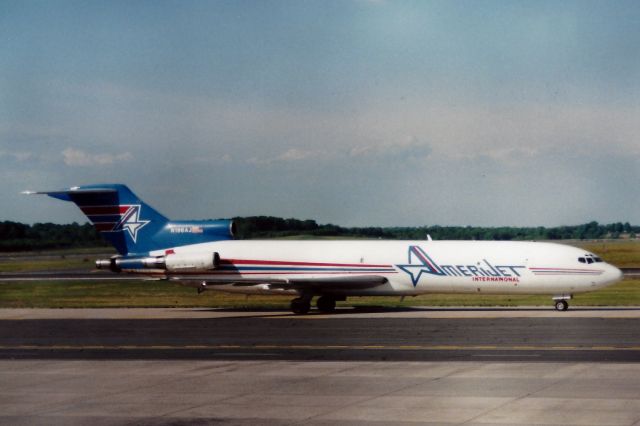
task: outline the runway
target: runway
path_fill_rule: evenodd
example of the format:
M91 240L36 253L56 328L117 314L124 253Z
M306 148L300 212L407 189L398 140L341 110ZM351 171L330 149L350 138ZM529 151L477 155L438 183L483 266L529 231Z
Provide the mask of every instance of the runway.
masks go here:
M0 424L25 425L192 425L208 424L241 425L311 425L506 424L636 425L640 423L640 340L637 324L640 308L604 309L577 309L562 313L549 308L487 309L453 309L411 308L382 310L342 309L335 315L294 316L287 312L203 309L0 309Z
M640 425L640 334L637 330L640 308L610 309L578 309L562 313L540 308L498 309L449 309L413 308L397 310L344 309L335 315L296 316L280 311L185 309L0 309L0 424L25 425L192 425L211 424L238 425L365 425L454 424L477 425L504 424L531 425Z
M481 359L500 361L539 361L640 362L640 308L596 309L583 308L561 313L548 308L486 309L448 309L410 308L382 310L345 309L334 315L296 316L282 311L246 311L206 309L106 309L32 310L0 310L0 359L155 359L286 360L383 361L471 361Z

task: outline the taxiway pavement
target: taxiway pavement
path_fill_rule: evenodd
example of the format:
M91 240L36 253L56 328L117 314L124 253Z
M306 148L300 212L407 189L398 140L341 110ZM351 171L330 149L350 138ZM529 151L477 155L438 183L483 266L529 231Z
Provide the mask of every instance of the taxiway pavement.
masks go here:
M583 308L557 313L550 308L470 309L411 308L395 310L344 309L333 315L296 316L280 311L243 311L200 309L112 309L0 310L0 424L31 425L211 424L320 425L410 424L627 425L640 425L640 308Z
M241 360L250 359L365 361L432 361L475 360L489 357L495 360L546 361L601 361L640 362L640 308L576 309L566 312L557 312L549 308L483 309L450 309L410 308L382 310L342 309L333 315L317 314L298 316L283 311L246 311L210 309L116 309L0 310L0 359L208 359Z
M21 425L90 425L95 426L128 425L284 425L327 426L445 424L486 425L638 425L640 421L640 364L562 362L558 363L520 362L399 362L222 361L218 360L168 361L131 360L127 361L43 360L0 360L0 424Z

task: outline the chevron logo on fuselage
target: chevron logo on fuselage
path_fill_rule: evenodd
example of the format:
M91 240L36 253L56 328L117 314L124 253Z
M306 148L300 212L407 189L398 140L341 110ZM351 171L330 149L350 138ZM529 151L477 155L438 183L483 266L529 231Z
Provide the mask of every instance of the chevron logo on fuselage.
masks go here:
M420 246L409 246L408 253L408 264L401 264L395 265L410 276L413 286L416 287L423 274L427 274L437 276L460 277L467 277L474 281L501 282L518 282L521 276L522 270L526 270L526 265L508 264L493 264L486 259L482 259L472 264L465 263L459 264L437 264Z
M408 253L408 264L400 265L396 265L410 276L414 287L416 287L423 273L441 276L446 275L442 270L424 251L420 246L409 246Z

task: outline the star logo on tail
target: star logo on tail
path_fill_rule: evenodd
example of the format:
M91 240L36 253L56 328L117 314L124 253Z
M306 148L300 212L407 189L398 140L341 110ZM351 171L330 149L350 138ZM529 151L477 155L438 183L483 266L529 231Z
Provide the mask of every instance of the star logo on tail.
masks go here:
M140 217L141 205L131 205L128 209L123 215L120 221L116 225L113 230L114 232L121 231L127 231L135 244L137 237L138 231L151 222L148 220L141 220Z
M438 275L446 275L440 268L424 251L420 246L409 246L408 253L408 264L396 265L397 266L411 277L413 286L416 287L420 279L423 274Z

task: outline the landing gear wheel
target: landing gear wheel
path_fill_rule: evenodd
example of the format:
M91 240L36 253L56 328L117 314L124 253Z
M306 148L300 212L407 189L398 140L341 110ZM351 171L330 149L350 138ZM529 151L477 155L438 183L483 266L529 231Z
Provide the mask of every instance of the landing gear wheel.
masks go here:
M293 313L298 314L306 314L310 311L311 305L309 301L302 298L296 298L291 301L291 305L290 306Z
M568 302L567 302L564 300L559 300L555 302L555 309L558 311L566 311L568 308Z
M317 299L316 305L318 309L319 310L323 312L334 312L335 310L336 304L336 300L335 299L328 296L322 296Z

